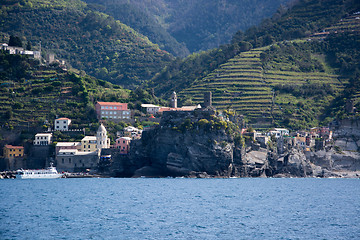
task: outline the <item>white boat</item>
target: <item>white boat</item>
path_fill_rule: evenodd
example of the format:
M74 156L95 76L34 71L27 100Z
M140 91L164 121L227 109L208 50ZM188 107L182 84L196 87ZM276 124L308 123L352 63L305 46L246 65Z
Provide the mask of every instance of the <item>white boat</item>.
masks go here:
M56 169L56 168L51 165L51 166L46 169L32 170L22 170L24 169L17 170L16 177L18 179L51 179L60 178L64 175L62 173L58 173Z

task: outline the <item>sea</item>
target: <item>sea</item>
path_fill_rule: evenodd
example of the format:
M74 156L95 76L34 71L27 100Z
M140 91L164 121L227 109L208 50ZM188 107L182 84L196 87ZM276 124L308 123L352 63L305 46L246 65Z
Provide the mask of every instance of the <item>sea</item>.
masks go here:
M173 178L137 178L133 179L111 178L93 178L89 179L62 179L14 180L10 179L0 180L0 239L195 239L348 239L360 239L360 179L274 178L203 179Z

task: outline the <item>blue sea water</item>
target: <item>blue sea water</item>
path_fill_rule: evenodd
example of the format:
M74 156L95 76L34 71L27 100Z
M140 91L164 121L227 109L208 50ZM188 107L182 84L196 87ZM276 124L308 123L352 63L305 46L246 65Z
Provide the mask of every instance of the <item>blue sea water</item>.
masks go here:
M119 179L111 178L109 179L71 179L37 180L0 180L0 239L360 239L360 179L180 179Z

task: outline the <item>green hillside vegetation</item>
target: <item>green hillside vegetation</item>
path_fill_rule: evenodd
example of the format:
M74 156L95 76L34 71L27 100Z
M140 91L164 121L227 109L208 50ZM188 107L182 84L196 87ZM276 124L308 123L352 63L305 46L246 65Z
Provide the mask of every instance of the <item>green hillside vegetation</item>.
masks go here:
M150 41L159 45L160 48L167 51L172 54L179 57L185 57L190 53L185 44L180 43L160 24L155 16L153 16L141 7L136 5L140 3L138 1L131 3L128 1L111 1L85 0L90 8L106 13L125 24L131 27L140 33L148 37ZM150 4L155 4L153 0Z
M340 19L354 13L360 9L360 3L355 0L325 0L299 0L293 2L293 6L288 10L281 9L271 18L263 20L261 24L248 29L245 33L239 32L234 37L238 39L251 42L254 47L259 47L269 45L273 42L302 38L307 37L316 32L318 32L337 23Z
M10 35L19 36L30 42L34 49L39 49L40 41L43 53L54 52L57 58L63 59L73 67L98 78L129 87L134 87L151 77L168 63L173 58L167 52L160 50L158 46L152 43L145 37L127 26L107 15L89 9L86 4L78 0L62 1L28 0L30 1L11 1L1 7L0 14L0 42L7 42Z
M0 124L1 128L0 137L0 144L7 144L1 140L8 139L9 133L19 133L19 138L12 144L32 144L31 140L36 133L48 130L49 127L53 129L53 122L56 117L67 117L72 120L71 127L72 130L79 130L63 133L58 131L53 133L54 141L80 141L83 136L83 129L87 135L91 135L95 134L99 126L95 111L95 106L96 101L109 101L124 102L128 103L128 107L133 111L136 117L142 115L141 110L141 103L165 104L165 102L156 98L151 94L144 90L138 89L131 91L105 81L96 79L82 73L80 75L64 70L56 63L49 66L41 65L39 61L23 55L11 55L0 51ZM131 124L127 122L121 122L103 121L106 127L110 138L113 144L116 137L116 132ZM135 126L141 128L154 122L144 121L136 121Z
M119 0L115 1L111 0L84 0L88 3L97 4L94 7L100 11L103 11L133 28L144 35L149 37L151 41L158 44L161 48L166 50L177 56L182 57L186 56L190 53L211 49L217 47L221 44L228 43L234 33L240 30L245 30L251 26L260 23L261 20L272 15L280 5L289 2L289 0L215 0L211 1L205 0L190 1L168 0Z
M270 47L258 48L241 54L231 59L203 79L195 81L190 87L180 91L180 97L191 100L196 103L201 103L205 91L213 91L213 105L218 109L233 109L244 115L255 128L269 128L273 126L284 126L294 129L319 125L319 117L342 90L348 82L335 73L334 69L326 65L324 57L312 50L314 43L299 42L287 42L276 44Z
M55 64L48 67L40 65L38 61L25 56L4 54L0 54L0 65L2 68L0 72L0 82L1 86L0 103L2 107L0 108L1 124L7 128L35 127L44 124L44 120L53 120L57 116L65 116L74 120L74 124L90 123L96 121L96 117L93 103L98 99L105 100L121 100L128 101L130 92L110 83L87 76L81 77L73 73L70 73L61 69Z
M220 109L233 108L245 116L252 125L258 128L267 128L273 126L284 126L294 129L304 128L328 123L333 117L342 117L346 116L343 103L346 96L354 100L357 107L359 104L358 93L360 61L359 54L359 23L357 14L353 14L360 6L353 1L346 1L342 4L338 1L301 1L291 9L280 16L273 17L274 22L270 27L267 20L256 29L252 28L244 34L240 32L234 36L232 44L222 46L221 48L195 55L175 64L176 68L166 68L149 82L150 87L154 87L157 94L166 95L174 90L180 93L180 98L186 103L202 103L203 93L212 90L214 98L214 106ZM275 43L275 40L292 39L306 36L306 38L290 41L286 40ZM296 22L291 30L286 19ZM296 30L306 35L289 34ZM336 14L328 17L335 9L339 9ZM275 34L266 37L265 32ZM330 32L322 34L323 30ZM187 67L199 64L192 68ZM351 95L347 92L352 89ZM314 22L309 18L313 16Z

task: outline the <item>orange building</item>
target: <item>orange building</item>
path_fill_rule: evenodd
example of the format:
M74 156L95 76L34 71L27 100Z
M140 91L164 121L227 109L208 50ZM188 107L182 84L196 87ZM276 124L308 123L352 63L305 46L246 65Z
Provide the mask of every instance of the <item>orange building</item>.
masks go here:
M4 148L3 154L5 158L9 158L22 157L24 156L24 148L23 146L19 146L5 145Z

